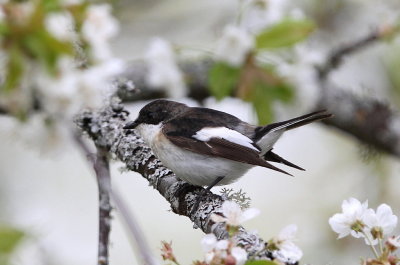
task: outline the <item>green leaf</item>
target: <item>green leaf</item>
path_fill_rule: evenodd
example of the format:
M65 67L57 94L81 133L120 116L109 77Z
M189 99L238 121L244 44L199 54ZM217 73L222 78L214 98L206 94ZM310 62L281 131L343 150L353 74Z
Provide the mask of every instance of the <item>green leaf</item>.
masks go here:
M7 226L0 226L0 255L7 255L11 253L22 239L24 237L24 233L21 231L11 227Z
M278 264L272 261L266 260L255 260L251 261L248 261L244 264L247 265L278 265Z
M268 92L269 88L266 84L261 82L258 82L254 84L253 92L251 96L251 100L255 109L258 118L259 124L266 125L264 124L271 123L273 120L272 99Z
M48 72L54 75L56 72L56 66L58 58L65 54L69 55L73 55L73 48L72 43L66 42L62 42L56 39L52 36L45 30L40 30L29 35L25 36L23 42L26 49L31 56L40 61L44 65Z
M259 49L271 49L291 46L305 39L315 28L315 24L310 20L305 19L301 20L285 19L279 23L272 26L268 28L259 34L256 38L256 47Z
M272 122L274 118L274 115L272 106L274 101L289 102L293 97L294 93L292 88L287 84L283 83L276 85L267 84L266 82L256 81L253 85L253 90L251 95L250 100L253 104L259 121L259 124L264 125Z
M4 38L5 35L9 33L9 29L7 24L3 21L4 22L0 22L0 38Z
M47 13L61 10L60 1L58 0L41 0L40 3L44 11Z
M291 101L293 99L294 95L294 90L293 88L285 79L278 75L273 67L266 65L265 65L261 67L261 68L265 75L272 79L273 81L265 84L265 93L268 93L272 100L278 100L287 103Z
M209 75L209 86L211 94L219 100L227 96L231 95L236 86L240 76L240 68L233 67L225 63L217 62L213 66L210 70Z

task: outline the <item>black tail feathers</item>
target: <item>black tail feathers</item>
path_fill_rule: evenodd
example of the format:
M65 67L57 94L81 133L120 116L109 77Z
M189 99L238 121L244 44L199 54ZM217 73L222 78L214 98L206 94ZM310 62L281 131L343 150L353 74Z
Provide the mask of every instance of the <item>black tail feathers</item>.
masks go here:
M332 117L333 115L325 110L322 110L314 112L304 115L295 118L280 122L269 124L265 126L261 126L256 129L256 133L255 137L256 141L260 139L266 134L271 131L273 131L283 129L288 130L296 128L310 123L316 121Z

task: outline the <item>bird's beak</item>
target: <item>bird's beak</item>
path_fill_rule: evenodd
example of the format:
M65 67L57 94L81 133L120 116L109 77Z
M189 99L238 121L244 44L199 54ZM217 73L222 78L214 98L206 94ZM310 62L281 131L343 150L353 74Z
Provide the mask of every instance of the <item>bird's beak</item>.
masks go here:
M132 121L126 124L123 128L124 129L132 129L136 128L139 124L140 123L136 120L134 121Z

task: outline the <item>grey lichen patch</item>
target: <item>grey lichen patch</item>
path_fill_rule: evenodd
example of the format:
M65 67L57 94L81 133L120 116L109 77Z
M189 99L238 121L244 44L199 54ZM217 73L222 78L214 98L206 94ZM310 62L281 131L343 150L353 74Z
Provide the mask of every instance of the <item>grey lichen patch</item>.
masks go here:
M251 232L247 231L243 228L241 228L239 232L235 237L235 239L236 243L244 248L249 254L251 256L255 257L260 255L264 256L268 256L268 252L265 248L265 242L258 236L256 232Z
M251 198L248 196L246 195L248 194L241 189L238 190L240 191L234 191L234 189L230 188L222 188L221 192L221 196L224 200L228 200L236 202L242 209L246 209L250 207L251 202Z
M220 196L213 194L210 192L206 196L202 196L199 205L198 210L190 216L191 220L197 224L201 229L207 233L212 233L212 225L214 224L211 219L211 215L217 213L221 214L221 208L223 200ZM200 189L198 191L187 194L185 199L188 203L190 210L199 198Z

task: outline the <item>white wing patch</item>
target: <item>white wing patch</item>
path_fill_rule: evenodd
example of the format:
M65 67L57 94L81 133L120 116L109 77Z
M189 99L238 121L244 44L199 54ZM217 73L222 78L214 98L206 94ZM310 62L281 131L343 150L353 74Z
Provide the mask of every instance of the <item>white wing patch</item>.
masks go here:
M220 138L236 144L238 144L252 149L258 152L260 151L253 145L253 141L249 138L238 132L225 127L215 127L213 128L204 128L199 131L194 135L192 137L198 140L206 142L210 140L212 138Z

